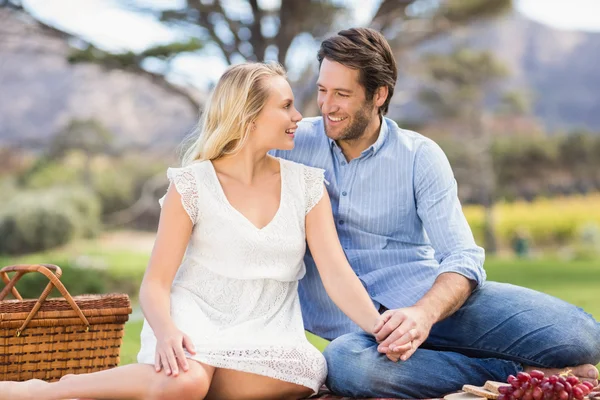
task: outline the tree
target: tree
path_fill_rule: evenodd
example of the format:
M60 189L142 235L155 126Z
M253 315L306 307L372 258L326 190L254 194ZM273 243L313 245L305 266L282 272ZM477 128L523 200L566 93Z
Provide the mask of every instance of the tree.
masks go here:
M58 159L62 158L71 151L76 150L80 151L85 155L84 178L84 182L87 187L92 187L92 180L91 163L95 155L110 153L113 148L113 134L108 130L99 122L95 120L78 120L76 119L69 122L67 126L55 135L50 144L47 156L50 159Z
M492 209L495 198L495 176L491 149L492 139L486 124L486 100L489 100L489 93L494 93L494 86L509 73L505 67L491 53L484 51L477 51L465 48L457 48L450 54L431 54L424 57L424 69L429 86L423 89L420 94L420 100L437 115L447 119L459 120L465 132L464 143L478 159L476 171L479 202L485 207L485 249L493 254L497 248Z
M96 62L107 68L125 69L133 73L146 75L156 82L184 96L195 106L199 106L198 101L186 90L179 88L165 78L171 70L171 62L180 54L198 53L210 44L218 48L227 64L246 60L255 61L276 60L288 67L300 61L289 55L293 42L302 38L318 41L331 32L347 26L350 8L343 0L282 0L265 6L257 0L240 0L236 2L217 0L187 0L180 2L180 7L169 9L158 9L143 5L143 0L119 0L122 6L134 11L150 15L182 33L187 39L137 53L129 52L115 54L98 48L79 38L80 48L74 50L70 58L71 62ZM512 0L381 0L373 17L368 25L383 32L398 56L415 47L442 34L478 20L494 17L512 8ZM305 104L308 98L314 98L315 72L308 70L296 84L298 104ZM150 72L144 68L145 61L151 58L163 60L165 66L162 72ZM2 0L0 5L25 10L20 0ZM39 21L41 27L51 34L63 33L68 38L73 37Z
M122 6L134 11L148 14L181 33L183 40L137 52L112 53L97 47L85 40L41 21L36 21L36 28L44 33L69 41L75 39L78 44L69 57L70 62L88 62L97 63L108 69L121 69L150 78L154 82L187 99L196 109L202 106L187 87L171 82L168 77L173 60L181 54L198 54L209 46L218 48L225 62L229 64L245 60L257 61L276 60L288 67L300 61L289 54L295 41L303 38L316 43L326 35L348 26L349 5L342 0L281 0L277 2L266 2L268 6L256 0L239 0L235 2L220 0L182 0L178 8L164 10L143 6L143 0L119 0ZM380 0L371 21L367 25L382 32L389 41L395 54L399 57L425 42L473 22L494 17L511 8L512 0ZM315 102L316 71L309 65L294 86L296 98L300 109L306 111L306 105ZM28 11L19 0L0 0L0 7L8 7L22 13ZM161 60L164 65L161 72L150 71L144 67L149 59Z

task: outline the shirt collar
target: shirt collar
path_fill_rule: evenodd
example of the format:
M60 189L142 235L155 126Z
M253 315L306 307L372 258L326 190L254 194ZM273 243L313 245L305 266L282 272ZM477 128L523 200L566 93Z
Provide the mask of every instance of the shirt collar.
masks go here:
M376 154L381 148L385 142L388 135L388 128L385 117L381 117L381 122L379 134L377 139L375 143L373 143L368 149L364 150L362 154L366 154L370 151ZM332 138L327 137L329 141L331 150L335 147L339 148L336 142ZM323 123L324 125L324 120Z

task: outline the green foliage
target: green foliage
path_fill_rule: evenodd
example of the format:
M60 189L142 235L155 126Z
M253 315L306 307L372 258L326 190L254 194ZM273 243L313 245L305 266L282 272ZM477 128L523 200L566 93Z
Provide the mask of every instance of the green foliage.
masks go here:
M31 168L27 170L20 176L19 181L23 187L31 189L37 189L50 188L56 186L72 185L80 183L82 178L82 170L76 166L66 163L61 160L53 160L46 157L40 157Z
M512 9L512 1L508 0L446 0L441 7L446 18L451 21L458 22L466 22L477 19L493 18L508 12Z
M5 203L0 214L0 253L11 254L17 254L38 251L51 248L65 244L76 237L91 237L98 233L100 227L99 216L99 205L97 200L91 193L79 188L57 188L48 190L20 192Z
M420 100L437 114L444 116L468 117L473 118L473 108L484 100L486 94L485 92L492 85L508 75L508 69L493 54L487 51L477 51L472 49L459 47L449 54L429 54L423 57L423 67L426 78L432 84L419 93Z
M72 119L66 127L55 135L51 141L48 156L53 159L60 158L67 152L74 150L80 150L89 155L104 153L110 150L112 146L114 138L112 133L98 121L94 119L82 120Z
M0 244L0 253L6 253L10 254L37 251L65 244L74 237L77 216L71 208L55 208L47 204L34 201L17 196L19 203L13 202L5 208L0 216L0 236L2 240Z
M69 264L64 263L58 266L62 269L63 273L60 279L71 295L92 294L101 294L106 293L111 279L107 272L101 270L77 268ZM28 273L19 280L16 286L18 291L23 298L30 299L38 298L48 283L48 278L40 273ZM58 290L54 288L49 297L60 297L62 296Z
M100 231L100 221L101 209L99 201L93 193L85 189L73 187L69 188L64 187L54 189L52 194L54 198L54 204L58 207L65 204L73 207L77 216L77 221L75 235L77 237L84 237L88 238L95 237Z
M531 96L525 92L521 91L508 91L503 94L498 108L498 113L501 115L512 116L526 115L531 113L532 101Z
M526 177L528 179L539 179L545 176L549 170L554 170L559 162L559 155L556 141L554 140L541 137L534 137L514 138L498 138L494 143L492 147L492 151L497 178L499 186L508 185Z
M159 58L164 60L186 52L194 52L203 48L203 42L196 38L191 38L185 41L159 45L149 48L139 53L130 51L119 53L112 53L98 48L93 45L89 44L83 49L79 50L73 50L67 59L71 63L91 62L114 68L120 68L124 69L131 68L139 68L143 60L149 57Z
M525 199L532 200L539 196L551 196L589 193L600 190L600 135L576 133L569 135L552 137L538 136L507 136L494 138L491 149L496 186L497 198L508 200ZM460 189L466 189L473 186L473 177L477 175L481 154L473 150L469 142L471 138L442 137L436 140L446 153L454 171ZM467 194L462 199L466 204L479 201L475 196Z
M182 42L174 42L169 44L163 45L158 45L145 50L140 54L144 57L154 57L164 59L168 58L181 53L190 52L194 52L203 48L204 46L203 42L196 38L190 38L189 40Z
M135 194L136 183L135 178L129 171L125 171L114 169L107 169L105 170L94 172L92 185L93 184L94 190L98 197L102 206L102 212L104 216L126 208L133 204L136 199Z
M495 229L499 239L502 244L508 247L516 235L528 235L534 246L551 246L584 243L584 238L592 235L592 233L583 234L584 231L593 231L592 226L600 227L600 194L583 196L574 196L562 198L550 199L539 198L532 202L519 201L510 203L506 202L497 203L494 207L494 213L496 224ZM482 244L484 223L484 211L482 206L464 206L463 210L478 242Z

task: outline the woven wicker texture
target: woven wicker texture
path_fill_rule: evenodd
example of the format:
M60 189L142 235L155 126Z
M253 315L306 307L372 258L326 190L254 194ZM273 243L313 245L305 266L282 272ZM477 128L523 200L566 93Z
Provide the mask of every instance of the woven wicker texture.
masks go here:
M119 354L124 332L124 325L132 311L129 296L122 294L71 296L59 280L62 272L58 266L45 265L22 265L6 267L0 270L0 276L6 285L0 292L0 380L22 381L34 378L50 381L59 380L64 374L77 374L97 371L115 367L119 364ZM14 287L22 275L30 272L38 272L47 276L50 282L38 300L24 300ZM64 298L45 299L55 286ZM17 300L2 300L11 292ZM8 272L16 272L11 279Z

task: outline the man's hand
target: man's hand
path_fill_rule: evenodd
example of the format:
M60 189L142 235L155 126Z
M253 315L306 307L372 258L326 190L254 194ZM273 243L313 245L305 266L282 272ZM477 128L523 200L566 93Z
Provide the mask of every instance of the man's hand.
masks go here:
M395 361L401 360L406 361L427 338L433 325L437 321L423 307L415 306L411 307L387 311L382 314L380 319L376 325L373 332L378 343L378 351L387 355L390 360Z

